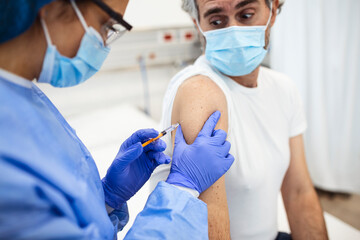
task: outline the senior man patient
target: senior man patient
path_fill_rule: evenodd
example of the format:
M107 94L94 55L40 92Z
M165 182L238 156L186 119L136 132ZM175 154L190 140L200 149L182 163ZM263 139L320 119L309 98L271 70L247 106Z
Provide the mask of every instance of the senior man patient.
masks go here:
M168 87L163 104L162 126L166 127L172 123L181 122L186 141L190 144L194 141L204 122L215 109L223 113L217 127L228 132L228 139L232 146L231 152L236 161L225 176L221 178L211 187L200 195L200 199L207 203L209 214L208 221L210 239L327 239L327 232L321 207L308 173L304 152L303 135L307 126L299 93L291 79L282 74L260 66L267 53L271 29L275 23L277 15L284 3L277 0L182 0L183 9L191 16L203 43L204 54L197 59L195 63L179 72L171 81ZM277 198L281 190L292 234L277 232ZM159 166L152 180L154 182L166 178L169 172L170 166ZM174 140L174 136L165 139L169 147ZM171 148L166 151L171 155Z

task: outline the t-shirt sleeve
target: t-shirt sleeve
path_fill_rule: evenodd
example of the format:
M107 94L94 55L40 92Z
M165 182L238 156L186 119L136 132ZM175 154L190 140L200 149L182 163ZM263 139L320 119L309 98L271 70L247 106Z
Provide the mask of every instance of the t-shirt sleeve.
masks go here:
M298 90L295 85L296 84L292 84L290 105L291 103L290 110L289 137L291 138L302 134L306 131L307 127L307 123L302 99L300 94Z

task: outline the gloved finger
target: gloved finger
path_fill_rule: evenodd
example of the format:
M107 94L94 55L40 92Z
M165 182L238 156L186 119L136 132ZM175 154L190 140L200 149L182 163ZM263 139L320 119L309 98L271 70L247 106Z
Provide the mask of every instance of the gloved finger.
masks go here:
M154 129L141 129L132 134L123 144L122 147L126 148L138 142L144 142L149 139L157 137L159 134L159 132Z
M120 164L121 161L121 165L126 166L135 160L138 159L143 152L143 148L141 144L142 143L136 143L129 147L126 151L123 152L122 151L120 156L118 155L114 161L117 161L117 164Z
M181 125L179 125L176 132L175 139L175 145L182 144L180 143L185 143L186 145L186 142L184 138Z
M219 120L221 115L220 111L216 111L211 115L205 123L202 129L199 134L206 136L211 136L213 132L215 127L217 124Z
M163 140L159 139L155 141L156 142L151 143L145 147L144 146L144 150L145 152L152 151L163 152L166 148L167 146L165 142Z
M214 131L212 137L213 141L215 141L215 143L223 145L226 140L227 136L227 134L224 130L220 129L218 129Z
M221 146L221 150L222 156L226 156L228 155L231 148L231 143L227 141L225 141L225 143Z
M161 152L149 151L147 154L148 158L154 162L156 166L157 166L161 164L167 164L171 162L171 158L165 154Z

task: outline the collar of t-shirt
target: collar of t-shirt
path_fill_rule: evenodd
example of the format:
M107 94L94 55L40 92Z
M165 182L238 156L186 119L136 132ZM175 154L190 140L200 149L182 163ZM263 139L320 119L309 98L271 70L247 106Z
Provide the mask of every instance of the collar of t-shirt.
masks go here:
M236 91L236 92L240 92L247 95L257 94L261 91L263 83L263 71L261 66L260 69L257 81L257 87L252 88L243 86L232 79L230 77L223 75L226 79L226 81L230 89Z

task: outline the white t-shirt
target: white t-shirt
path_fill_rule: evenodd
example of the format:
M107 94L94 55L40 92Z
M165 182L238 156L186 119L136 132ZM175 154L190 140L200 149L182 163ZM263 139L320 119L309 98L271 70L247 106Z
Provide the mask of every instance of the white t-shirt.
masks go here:
M171 118L173 103L179 86L186 80L195 75L205 75L214 81L223 91L227 99L229 119L228 140L233 145L230 152L235 158L235 162L225 177L227 198L229 209L230 219L231 239L237 239L258 240L275 239L278 231L277 226L277 199L284 176L288 168L290 159L289 139L303 133L306 128L306 122L299 93L291 80L284 75L264 67L260 68L257 88L246 88L225 76L212 67L205 57L201 56L194 64L181 71L171 80L164 99L161 127L165 128L171 125ZM155 170L151 180L152 184L166 179L169 173L170 166L161 166ZM172 155L171 135L164 139L168 145L167 154Z

